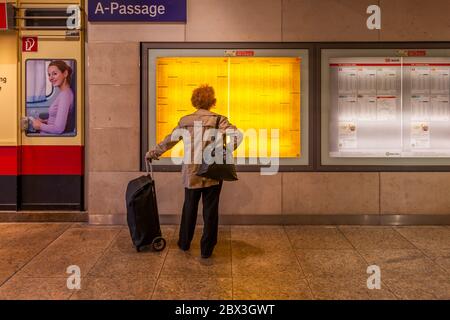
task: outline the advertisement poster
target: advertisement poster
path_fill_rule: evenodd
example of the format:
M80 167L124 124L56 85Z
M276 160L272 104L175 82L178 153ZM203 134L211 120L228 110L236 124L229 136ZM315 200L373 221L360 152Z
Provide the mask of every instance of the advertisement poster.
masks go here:
M413 124L412 122L411 135L411 147L415 149L431 148L430 147L430 127L428 122L414 122Z
M75 60L27 60L26 65L26 115L28 119L28 124L26 130L27 136L76 136L76 87Z
M354 122L343 122L339 123L339 149L353 149L357 148L357 133L356 126Z

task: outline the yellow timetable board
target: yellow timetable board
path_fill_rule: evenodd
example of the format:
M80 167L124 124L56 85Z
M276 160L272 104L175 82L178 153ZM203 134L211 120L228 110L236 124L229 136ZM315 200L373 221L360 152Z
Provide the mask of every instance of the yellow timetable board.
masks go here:
M259 146L265 146L270 157L270 139L271 129L279 129L279 157L284 158L292 157L297 158L301 156L300 115L300 58L296 57L159 57L156 64L156 135L157 141L161 141L177 124L180 118L195 111L190 101L193 90L204 83L214 87L217 101L216 106L213 111L227 116L232 123L245 133L250 129L256 130L258 135L262 129L267 130L267 141L258 141ZM253 145L247 142L243 144L246 157L251 154L250 149ZM174 154L182 154L182 146L178 145Z

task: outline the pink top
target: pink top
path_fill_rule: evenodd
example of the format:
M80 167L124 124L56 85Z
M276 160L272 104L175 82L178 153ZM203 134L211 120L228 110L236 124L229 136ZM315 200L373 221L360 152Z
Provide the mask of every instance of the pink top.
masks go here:
M49 117L46 125L42 122L40 131L43 133L60 134L64 132L66 125L68 117L69 111L75 107L73 106L74 96L72 91L70 88L64 90L60 92L54 101L49 108Z

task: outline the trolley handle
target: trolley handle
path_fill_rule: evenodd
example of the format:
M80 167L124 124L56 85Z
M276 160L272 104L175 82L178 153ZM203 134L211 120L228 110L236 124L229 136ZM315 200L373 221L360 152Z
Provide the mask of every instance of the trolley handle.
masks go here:
M147 175L151 174L150 175L152 179L153 180L154 180L153 173L152 159L146 158L145 161L146 167L146 171ZM150 167L150 171L149 169Z

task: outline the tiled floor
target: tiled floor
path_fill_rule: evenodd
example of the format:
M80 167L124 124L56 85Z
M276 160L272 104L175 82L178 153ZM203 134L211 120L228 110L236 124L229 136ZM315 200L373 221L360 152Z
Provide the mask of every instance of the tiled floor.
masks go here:
M128 229L122 226L90 226L82 224L49 223L45 224L4 224L0 225L0 299L450 299L450 226L425 227L299 226L220 226L219 242L211 259L201 259L199 249L201 227L197 227L196 235L189 252L181 252L176 245L178 226L163 226L163 234L169 243L163 252L145 251L137 254L131 245ZM379 266L381 273L381 289L367 289L368 276L367 267L371 265ZM72 281L66 268L73 265L78 266L81 272L81 289L68 289L67 283Z

